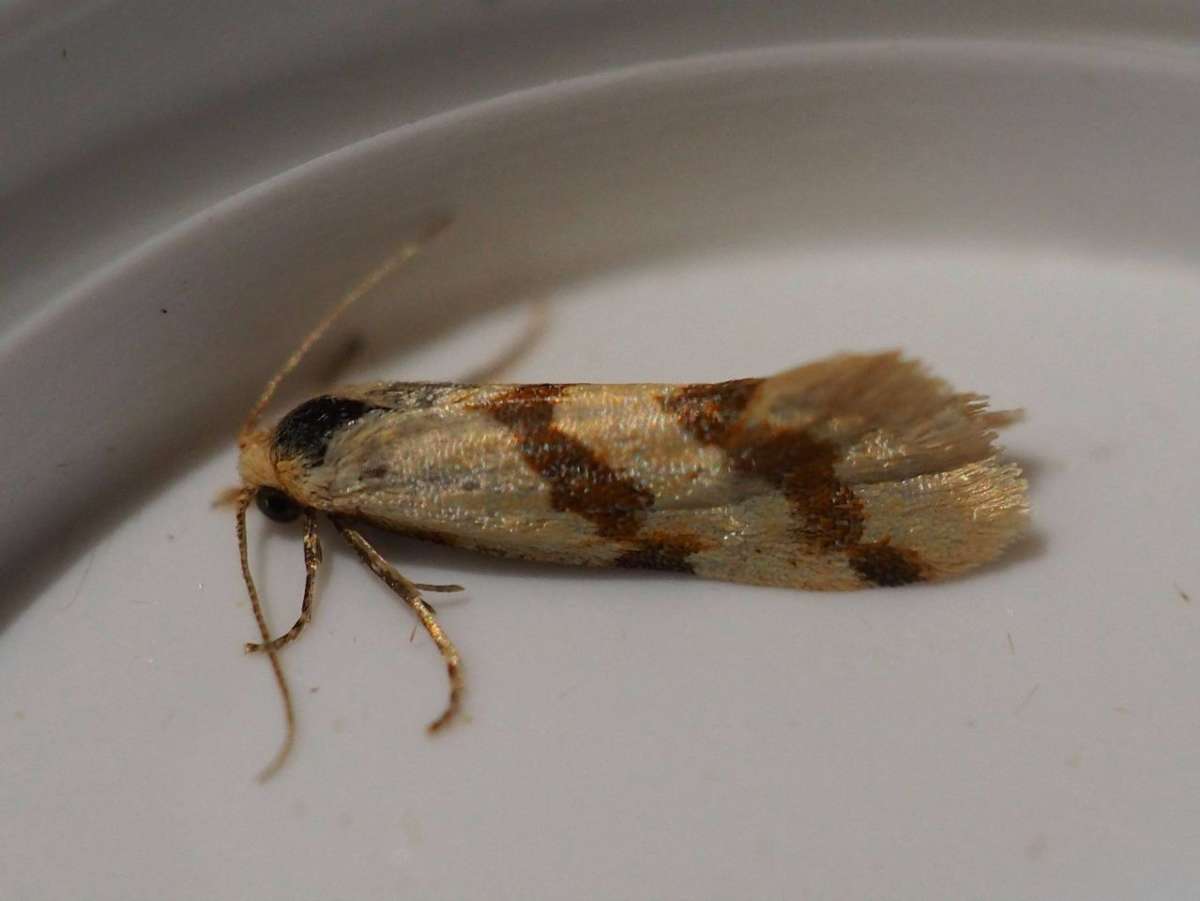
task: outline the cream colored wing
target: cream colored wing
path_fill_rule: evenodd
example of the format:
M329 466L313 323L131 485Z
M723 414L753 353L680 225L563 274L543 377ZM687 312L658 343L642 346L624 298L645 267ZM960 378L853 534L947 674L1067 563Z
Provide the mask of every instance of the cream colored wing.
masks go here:
M979 396L958 394L896 354L836 357L769 378L696 385L460 385L384 384L346 389L296 408L271 434L271 457L284 491L303 504L406 533L508 556L567 563L662 568L735 581L819 589L890 585L941 578L991 559L1020 532L1026 516L1025 485L1016 466L998 461L992 429L1012 420L1011 413L989 413Z

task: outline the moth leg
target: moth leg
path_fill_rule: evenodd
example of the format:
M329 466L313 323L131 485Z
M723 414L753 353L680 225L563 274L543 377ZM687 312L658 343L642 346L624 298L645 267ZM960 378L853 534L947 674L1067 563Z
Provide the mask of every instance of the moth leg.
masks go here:
M244 648L247 653L259 652L268 649L276 651L294 640L311 620L311 611L315 590L316 575L323 556L317 528L317 520L312 511L306 509L304 513L305 519L305 529L303 541L303 548L306 576L300 617L287 633L262 643L247 643Z
M443 593L452 593L461 592L465 590L463 586L455 584L440 584L418 583L412 583L418 590Z
M420 591L427 591L441 593L451 593L460 592L465 590L462 585L452 584L411 583ZM436 615L437 611L432 605L426 602L426 604L432 612Z
M329 363L324 367L317 380L321 384L335 384L342 381L343 374L362 353L366 345L366 340L360 335L353 335L344 342L336 351Z
M546 335L549 323L549 307L546 301L538 300L531 303L529 318L523 331L514 341L491 360L466 374L457 380L465 384L481 384L498 381L503 374L530 352L533 347Z
M367 566L405 602L416 615L439 650L446 665L450 685L449 700L444 712L428 726L428 731L435 732L447 725L459 713L464 687L459 655L454 645L443 631L435 616L433 609L423 599L417 586L408 580L386 561L358 531L340 518L331 516L334 525Z

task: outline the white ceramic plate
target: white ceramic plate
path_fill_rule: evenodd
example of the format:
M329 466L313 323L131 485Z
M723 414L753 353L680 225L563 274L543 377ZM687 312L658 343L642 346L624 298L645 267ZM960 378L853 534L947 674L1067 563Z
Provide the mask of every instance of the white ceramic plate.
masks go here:
M6 600L0 657L1 840L8 897L622 897L1180 897L1200 880L1200 713L1197 422L1200 70L1193 54L1166 42L859 39L655 61L448 108L286 169L222 200L171 218L71 277L30 257L0 346ZM399 239L443 212L456 223L413 268L352 314L289 392L313 390L347 336L365 336L368 349L342 377L455 378L519 334L530 300L550 301L550 331L511 373L512 380L699 380L764 374L839 350L902 347L960 386L1029 412L1005 443L1031 473L1034 534L999 563L951 584L833 596L723 585L658 574L600 573L511 564L385 537L381 547L413 579L465 582L469 594L439 606L467 661L469 722L434 741L421 730L443 701L443 669L406 614L330 535L314 626L284 657L298 694L301 738L289 767L265 788L252 782L282 733L268 667L239 649L254 632L236 565L231 516L209 502L236 478L232 434L260 385L331 299ZM254 520L254 562L275 624L293 618L302 577L297 531Z

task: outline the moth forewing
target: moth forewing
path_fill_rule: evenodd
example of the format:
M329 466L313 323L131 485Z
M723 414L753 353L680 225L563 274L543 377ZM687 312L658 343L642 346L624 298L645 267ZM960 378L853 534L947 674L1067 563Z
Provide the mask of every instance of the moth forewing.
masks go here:
M275 482L306 507L458 546L523 559L564 563L668 568L720 579L812 589L841 589L937 580L991 559L1019 532L1026 514L1025 486L1015 465L1000 462L991 427L1001 420L974 395L960 395L895 354L837 357L770 378L701 385L439 385L392 383L351 388L308 401L284 417L265 442Z

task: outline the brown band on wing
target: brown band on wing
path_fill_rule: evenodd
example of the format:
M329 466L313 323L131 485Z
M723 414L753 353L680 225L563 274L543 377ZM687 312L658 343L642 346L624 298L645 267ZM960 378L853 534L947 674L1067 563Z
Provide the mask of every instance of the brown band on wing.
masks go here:
M921 580L922 572L919 556L911 550L897 548L882 542L861 545L865 522L862 504L850 487L838 480L835 470L840 454L833 443L814 438L803 430L745 424L744 413L762 380L750 379L709 385L699 384L681 387L664 399L663 405L696 440L724 449L734 471L762 479L782 493L791 505L795 532L801 542L820 551L845 553L858 575L878 585L897 585Z
M666 411L676 416L686 431L699 441L724 448L731 431L741 418L748 403L764 379L743 379L713 384L698 384L682 386L661 400Z
M705 549L706 543L697 537L685 534L676 534L657 533L638 536L636 546L625 552L614 561L615 566L625 568L642 568L677 572L694 573L694 569L689 559L692 554Z
M516 436L520 452L528 465L549 485L553 509L578 514L592 522L601 537L617 540L633 539L654 499L652 492L608 465L597 452L553 424L554 408L567 386L554 384L516 386L488 403L484 409L496 420L511 430Z
M838 481L834 468L838 458L836 448L830 443L814 439L802 430L782 430L764 426L754 426L734 429L725 448L735 469L744 474L756 476L768 482L785 496L793 509L794 531L801 540L821 550L844 549L857 543L862 537L864 520L861 502L848 487Z
M849 549L849 561L852 568L865 579L881 586L899 586L921 581L923 577L923 570L921 558L914 550L891 546L887 541L860 544Z

